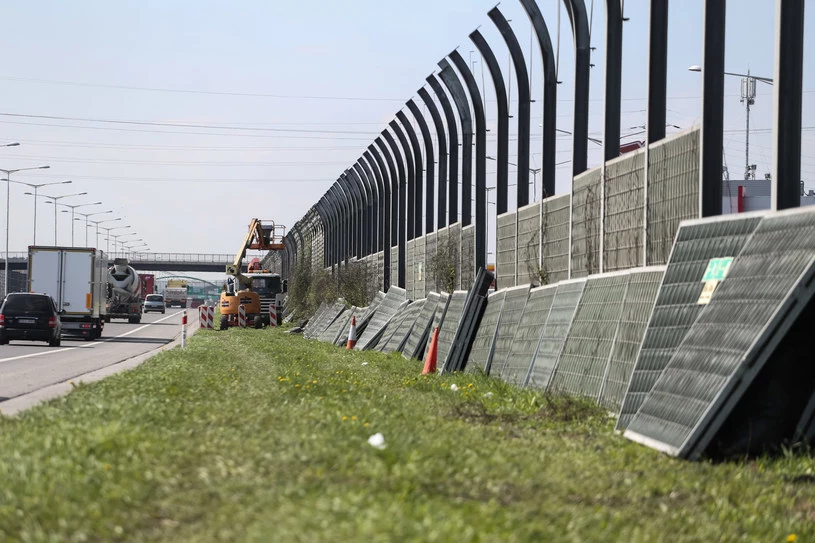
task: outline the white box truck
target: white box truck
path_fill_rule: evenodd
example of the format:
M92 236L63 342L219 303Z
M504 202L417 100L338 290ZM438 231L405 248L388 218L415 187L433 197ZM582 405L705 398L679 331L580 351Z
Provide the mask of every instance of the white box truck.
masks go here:
M107 258L102 250L91 248L79 248L44 246L30 246L28 258L28 291L47 294L54 299L61 318L63 335L74 335L90 340L101 337L106 313L108 268Z

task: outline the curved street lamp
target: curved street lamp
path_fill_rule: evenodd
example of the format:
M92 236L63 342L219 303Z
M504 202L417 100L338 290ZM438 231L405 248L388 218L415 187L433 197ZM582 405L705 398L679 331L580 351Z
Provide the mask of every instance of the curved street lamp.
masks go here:
M70 180L66 180L66 181L35 184L17 181L12 181L12 182L30 187L34 190L33 197L34 195L34 207L33 240L32 245L36 245L36 236L37 214L37 205L38 189L45 186L63 184L70 184L73 182Z
M72 209L70 210L71 216L71 246L74 247L74 229L75 213L75 209L81 207L97 205L101 205L103 203L100 201L97 202L73 205L69 204L59 204ZM67 213L69 210L64 210L61 212Z

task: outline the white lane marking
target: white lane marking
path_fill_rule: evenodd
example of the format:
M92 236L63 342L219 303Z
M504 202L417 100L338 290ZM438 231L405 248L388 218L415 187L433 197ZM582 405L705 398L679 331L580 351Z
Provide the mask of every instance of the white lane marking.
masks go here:
M119 335L112 338L101 339L95 343L90 343L86 345L75 347L69 347L23 355L0 359L0 362L7 362L24 359L56 353L66 352L77 349L82 349L91 348L101 343L110 341L127 336L144 329L153 324L159 323L173 317L181 314L181 312L177 312L179 313L171 314L156 321Z

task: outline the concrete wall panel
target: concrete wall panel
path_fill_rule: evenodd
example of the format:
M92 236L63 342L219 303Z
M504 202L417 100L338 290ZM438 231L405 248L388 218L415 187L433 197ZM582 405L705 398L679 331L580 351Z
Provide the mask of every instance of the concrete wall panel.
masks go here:
M604 210L604 271L608 272L641 266L643 261L644 223L644 208L645 150L643 149L608 162L605 169Z
M574 178L573 186L572 209L571 278L580 278L599 271L599 257L601 214L601 203L600 194L601 172L600 167L585 172Z
M497 216L496 265L496 282L497 288L501 289L515 286L517 248L516 237L516 220L517 216L516 212L509 212Z
M543 259L541 267L541 273L542 284L551 284L568 279L569 257L570 198L569 193L548 198L542 202L541 231L541 237L543 245Z

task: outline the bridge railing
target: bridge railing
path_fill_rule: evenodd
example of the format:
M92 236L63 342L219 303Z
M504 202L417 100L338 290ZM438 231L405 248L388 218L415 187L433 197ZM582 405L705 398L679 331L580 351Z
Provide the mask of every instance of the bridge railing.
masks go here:
M148 263L152 262L161 263L179 262L186 263L215 264L222 264L231 263L236 255L224 254L175 253L132 252L117 252L107 254L109 260L116 258L126 258L131 261L136 262ZM9 252L9 261L26 261L28 257L28 252ZM5 257L5 253L0 253L0 262L4 261Z

